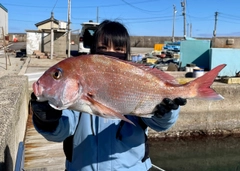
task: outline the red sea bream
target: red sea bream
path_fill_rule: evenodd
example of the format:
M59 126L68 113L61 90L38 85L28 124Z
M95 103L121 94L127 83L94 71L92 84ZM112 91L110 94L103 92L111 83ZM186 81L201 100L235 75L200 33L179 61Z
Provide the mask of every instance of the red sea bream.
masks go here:
M101 55L83 55L83 56L67 58L48 69L33 85L33 90L39 101L44 101L48 100L49 104L54 108L59 110L66 109L70 109L89 113L104 117L115 118L119 118L128 122L132 122L127 119L123 116L128 114L132 115L136 115L140 117L144 117L148 116L154 112L156 105L160 103L165 97L172 99L179 97L186 98L195 98L215 100L219 100L223 98L212 89L210 87L220 71L225 67L225 64L220 65L198 78L186 84L180 84L170 75L155 68L150 68L146 66L117 59L113 57Z

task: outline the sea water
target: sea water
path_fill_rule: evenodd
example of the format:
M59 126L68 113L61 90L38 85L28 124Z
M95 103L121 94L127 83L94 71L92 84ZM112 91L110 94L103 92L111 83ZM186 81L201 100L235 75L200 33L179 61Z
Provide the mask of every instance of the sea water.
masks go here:
M240 171L240 135L234 135L236 136L218 137L211 137L191 138L168 139L153 141L149 141L150 149L150 156L153 164L165 171ZM151 171L160 170L152 168Z

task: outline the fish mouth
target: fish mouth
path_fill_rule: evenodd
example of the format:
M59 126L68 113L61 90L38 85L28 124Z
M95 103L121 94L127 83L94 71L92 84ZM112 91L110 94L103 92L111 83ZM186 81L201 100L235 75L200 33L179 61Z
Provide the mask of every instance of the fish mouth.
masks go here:
M61 91L57 91L57 90L53 91L52 92L50 87L50 89L44 89L46 88L42 85L41 85L39 81L37 81L33 83L32 88L33 86L33 91L37 98L37 101L41 102L46 101L48 101L49 105L53 108L57 110L63 110L68 108L74 104L78 99L80 93L78 89L75 94L72 94L72 96L69 96L69 93L66 91L69 89L65 88ZM51 93L49 95L49 91L51 91Z
M34 82L32 86L33 90L34 93L37 98L39 98L39 96L41 96L43 89L43 87L42 89L38 82Z
M33 85L33 91L37 99L36 100L40 102L47 101L47 97L46 99L43 94L44 90L42 86L39 86L41 85L37 82L34 82Z

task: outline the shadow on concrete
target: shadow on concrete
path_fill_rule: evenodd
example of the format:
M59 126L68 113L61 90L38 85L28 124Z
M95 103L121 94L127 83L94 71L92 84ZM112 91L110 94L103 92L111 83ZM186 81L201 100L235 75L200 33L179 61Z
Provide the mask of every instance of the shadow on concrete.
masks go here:
M0 170L3 171L12 171L14 170L13 166L13 162L12 157L11 155L9 146L7 145L4 151L4 161L0 162Z

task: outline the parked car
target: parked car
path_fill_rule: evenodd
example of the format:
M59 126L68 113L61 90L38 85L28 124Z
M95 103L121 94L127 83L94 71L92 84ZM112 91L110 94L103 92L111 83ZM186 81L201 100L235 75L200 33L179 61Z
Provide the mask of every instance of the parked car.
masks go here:
M79 35L79 46L78 48L79 54L88 54L90 52L90 48L93 40L93 35L95 31L99 24L99 23L94 22L90 20L89 22L85 22L81 24L82 26L81 31Z

